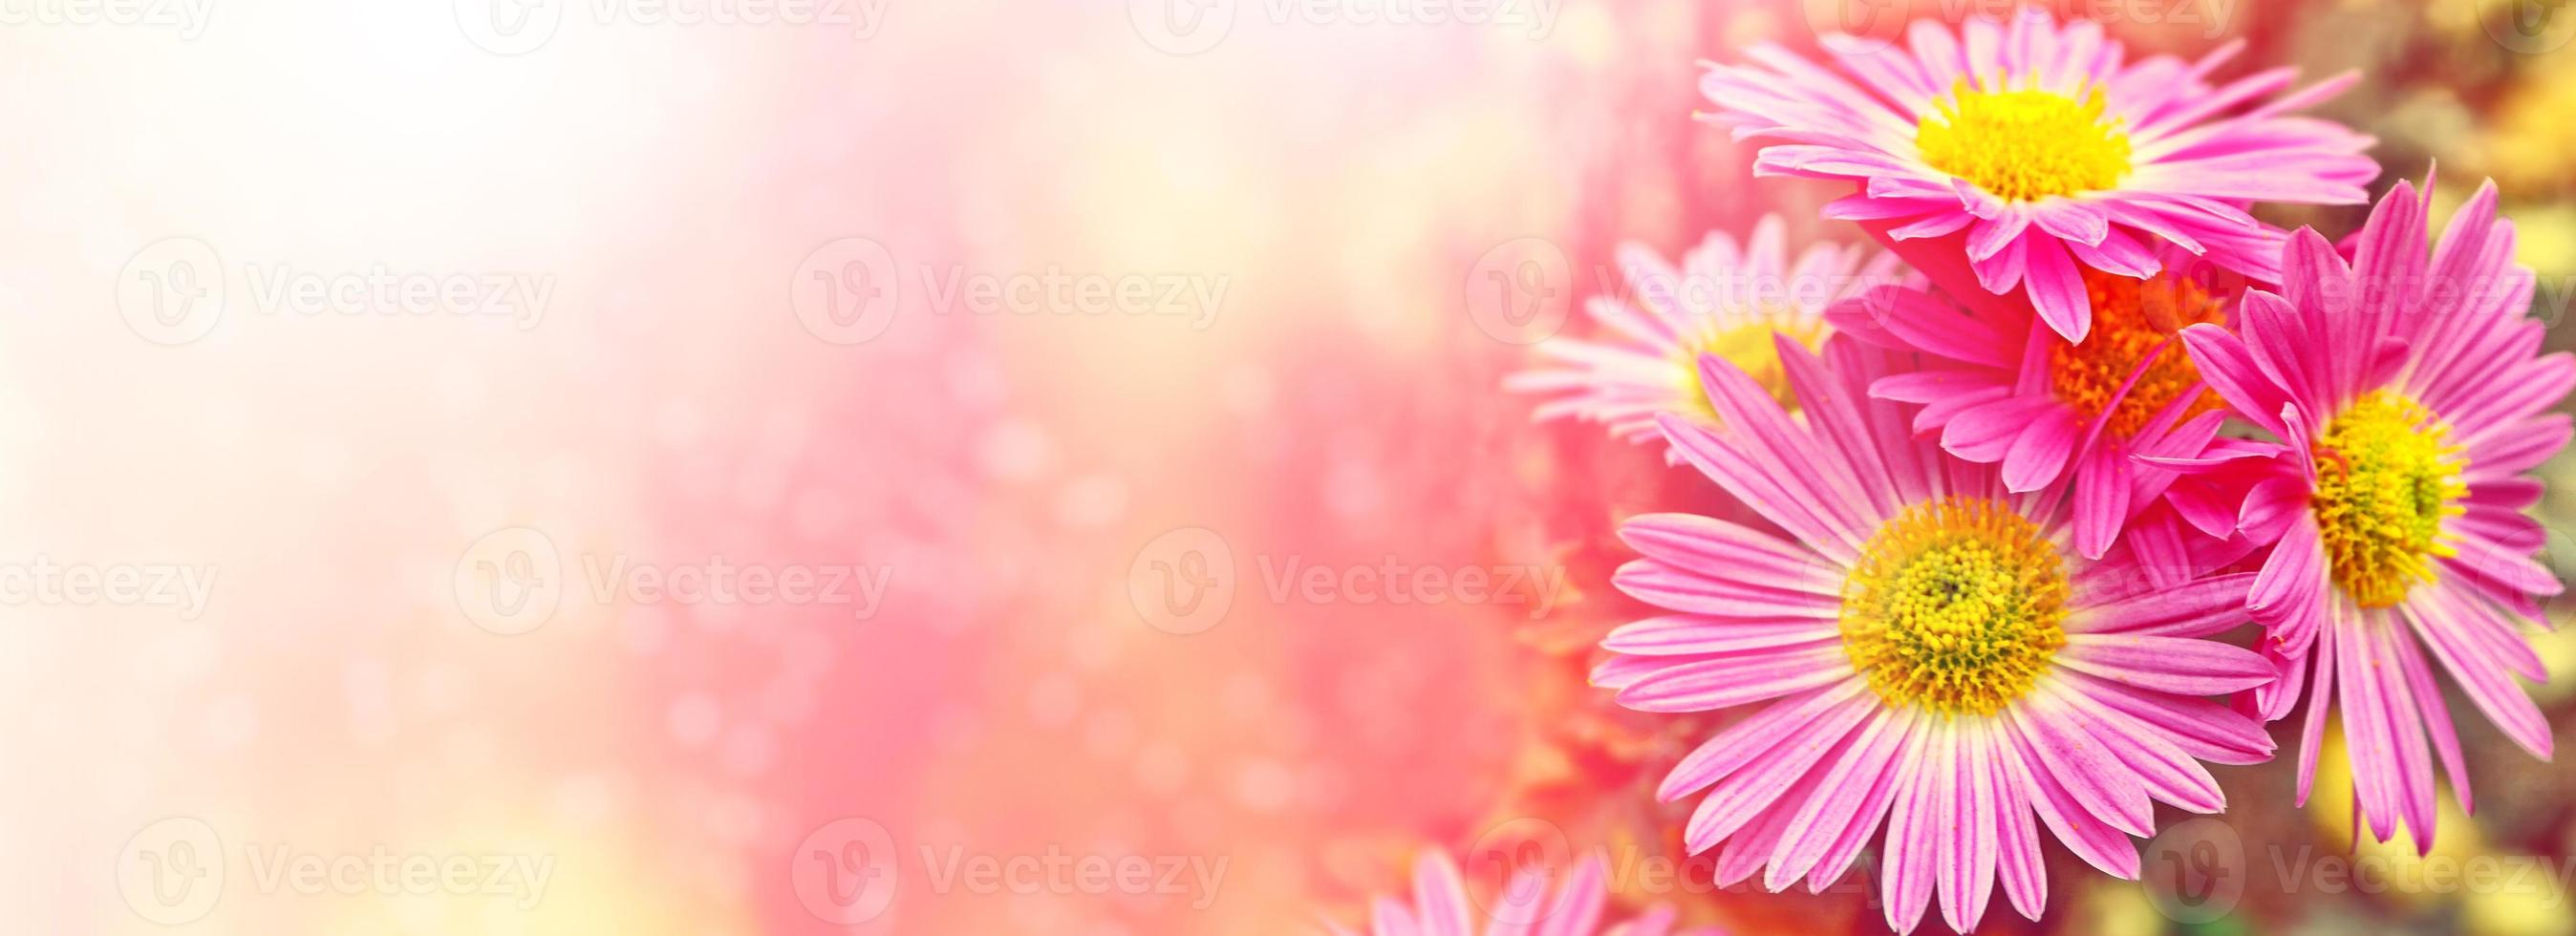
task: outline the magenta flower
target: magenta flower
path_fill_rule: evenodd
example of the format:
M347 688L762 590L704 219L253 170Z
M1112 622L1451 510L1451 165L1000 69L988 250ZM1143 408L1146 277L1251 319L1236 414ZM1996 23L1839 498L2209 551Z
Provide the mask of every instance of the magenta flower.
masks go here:
M2265 718L2282 718L2303 694L2308 699L2298 792L2306 799L2327 712L2340 707L2359 808L2377 839L2387 841L2400 816L2429 850L2436 816L2432 759L2439 757L2464 807L2471 795L2447 707L2420 648L2428 648L2472 702L2521 746L2544 759L2552 752L2551 728L2512 677L2542 680L2546 672L2520 632L2561 584L2530 557L2543 545L2543 529L2523 512L2541 497L2541 483L2525 474L2569 441L2569 417L2544 413L2576 385L2576 361L2564 353L2538 357L2543 326L2525 317L2535 284L2531 270L2513 264L2513 227L2495 217L2496 191L2490 183L2456 214L2427 259L2428 180L2423 197L2403 181L2375 207L2346 260L2312 229L2296 232L2285 255L2281 294L2250 290L2240 311L2242 336L2208 324L2181 333L2201 372L2239 415L2281 440L2277 456L2182 460L2172 467L2250 481L2238 520L2251 538L2276 543L2248 597L2284 676L2255 697Z
M1702 353L1715 353L1749 372L1783 402L1790 399L1773 346L1774 335L1785 335L1808 347L1818 347L1829 333L1823 310L1870 287L1900 282L1896 257L1867 247L1818 243L1790 258L1784 243L1784 222L1773 214L1760 220L1743 246L1724 232L1713 232L1684 256L1678 269L1640 245L1624 246L1617 256L1634 303L1615 296L1593 296L1585 310L1606 332L1600 340L1550 339L1537 349L1561 366L1514 374L1504 385L1510 390L1556 395L1536 410L1540 420L1571 416L1605 424L1614 435L1630 443L1657 440L1656 416L1675 412L1709 424L1715 418L1700 387L1696 359Z
M2088 268L2138 279L2158 273L2157 247L2168 243L2260 280L2273 281L2283 235L2241 210L2250 202L2361 203L2377 166L2360 154L2372 141L2337 125L2284 114L2325 99L2350 84L2353 74L2281 96L2295 81L2291 69L2272 69L2216 87L2205 79L2242 47L2233 43L2191 63L2163 55L2134 62L2091 21L2059 25L2035 7L2008 22L1970 17L1961 36L1927 20L1911 24L1910 49L1837 34L1823 42L1848 78L1766 45L1748 52L1756 65L1712 65L1702 87L1739 138L1780 139L1760 150L1754 173L1852 180L1864 190L1826 206L1827 217L1859 221L1946 292L1971 305L2000 310L2016 289L2059 335L2080 342L2090 331L2091 308L2081 271Z
M1962 933L1982 919L1995 878L2020 913L2036 920L2047 896L2038 825L2102 871L2134 879L2140 864L2132 836L2153 834L2152 800L2207 814L2224 808L2224 795L2201 761L2242 765L2267 759L2273 746L2256 722L2200 697L2238 692L2273 678L2263 657L2204 637L2240 624L2252 573L2211 574L2232 556L2199 556L2170 522L2149 528L2166 536L2125 538L2097 562L2070 552L2065 488L2016 494L1992 467L1958 459L1911 435L1903 406L1866 395L1870 382L1890 372L1891 357L1845 338L1829 343L1824 361L1785 341L1779 354L1805 419L1794 419L1743 371L1713 356L1701 359L1721 431L1666 416L1661 425L1682 456L1789 537L1690 514L1635 517L1621 534L1642 555L1614 576L1621 591L1672 613L1623 626L1603 641L1614 655L1593 676L1630 709L1688 713L1763 704L1682 759L1659 788L1665 800L1706 792L1683 832L1693 853L1721 846L1716 878L1728 885L1766 867L1763 885L1775 891L1803 878L1817 890L1840 877L1885 821L1880 879L1888 925L1910 930L1938 890L1944 921Z
M2075 481L2074 547L2087 559L2104 556L2132 514L2155 506L2177 478L2174 472L2138 462L2133 456L2194 457L2213 441L2225 418L2218 398L2205 390L2193 363L2172 335L2182 325L2223 322L2224 301L2171 269L2143 281L2087 269L2082 275L2095 316L2094 333L2078 345L2041 326L2030 313L1966 314L1929 294L1905 288L1880 288L1828 311L1837 330L1885 347L1922 352L1929 359L1923 369L1881 378L1870 387L1872 395L1922 405L1912 423L1917 432L1939 432L1944 449L1967 460L2001 465L2001 480L2011 492L2034 491L2056 483L2071 468Z
M1661 905L1632 921L1608 931L1600 929L1606 905L1605 866L1597 856L1578 862L1566 882L1551 893L1546 885L1550 874L1547 869L1525 868L1516 873L1494 903L1485 932L1489 936L1591 936L1607 932L1616 936L1719 936L1716 929L1673 930L1674 910ZM1416 861L1413 903L1383 897L1374 902L1368 932L1373 936L1473 936L1477 908L1472 905L1457 868L1444 854L1425 853ZM1340 936L1353 936L1350 930L1328 922L1329 931Z

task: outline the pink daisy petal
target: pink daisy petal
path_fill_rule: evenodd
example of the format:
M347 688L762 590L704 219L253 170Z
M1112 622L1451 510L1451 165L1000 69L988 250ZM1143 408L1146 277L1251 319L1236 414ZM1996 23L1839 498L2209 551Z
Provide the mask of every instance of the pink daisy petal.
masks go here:
M1872 395L1912 396L1921 378L1899 378L1902 355L1844 333L1817 355L1782 343L1779 357L1803 414L1795 418L1730 362L1705 358L1703 376L1723 429L1660 419L1682 457L1789 534L1784 538L1710 520L1648 514L1621 534L1644 555L1613 576L1624 593L1668 612L1617 628L1593 677L1633 710L1684 713L1753 705L1748 715L1711 735L1662 778L1662 798L1698 797L1682 836L1690 852L1715 852L1714 879L1722 885L1762 873L1765 887L1830 884L1877 838L1890 925L1912 926L1938 896L1943 923L1963 932L1981 921L1998 880L2018 911L2036 914L2047 894L2037 843L2040 824L2096 865L2135 876L2136 850L2123 834L2152 834L2156 800L2208 811L2222 802L2201 761L2249 762L2269 753L2269 742L2250 720L2200 699L2271 681L2273 661L2205 637L2245 621L2240 607L2256 573L2221 571L2255 547L2243 541L2198 540L2160 505L2140 513L2141 546L2116 539L2097 557L2071 549L2078 510L2058 489L2015 493L2035 475L2030 447L2052 444L2000 415L2021 407L2059 433L2056 474L2080 444L2076 420L2056 401L1993 385L1998 398L1948 417L1948 431L1990 433L2004 443L1991 465L1967 460L1909 432L1904 404ZM1963 547L1983 537L1977 561L2063 579L2063 588L2013 594L1931 591L1903 571L1933 551ZM2026 630L1972 657L1947 655L1914 615L1929 602L1962 602L1957 613L1993 613L2038 593L2058 596L1994 624ZM2171 403L2138 436L2149 450L2210 456L2212 475L2239 460L2269 466L2274 449L2215 440L2216 414L2189 418ZM2023 324L2019 367L2061 339ZM2168 484L2142 474L2182 470L2133 466L2118 486Z
M2120 878L2136 879L2141 865L2136 846L2120 830L2103 821L2044 766L2048 754L2015 725L2009 735L2013 750L2003 761L2025 793L2035 813L2063 845L2097 869Z
M2064 717L2032 707L2016 712L2012 720L2028 747L2039 756L2035 768L2048 774L2090 816L2129 834L2141 836L2152 834L2152 805L2135 775L2097 740Z
M2280 535L2248 597L2248 606L2272 632L2266 646L2285 678L2255 695L2265 717L2283 717L2305 698L2299 793L2306 798L2327 715L2340 713L2354 778L2356 815L2383 841L2403 823L2427 849L2433 839L2437 759L2457 791L2468 787L2446 702L2416 641L2421 640L2468 699L2517 742L2546 757L2549 727L2513 677L2541 672L2516 622L2538 617L2540 601L2563 587L2532 555L2545 541L2521 510L2539 487L2522 474L2568 442L2565 419L2536 417L2576 387L2576 361L2540 355L2539 327L2525 318L2532 274L2513 264L2511 226L2497 218L2491 187L2472 197L2426 254L2430 185L2399 184L2348 243L2349 258L2311 230L2288 240L2279 294L2249 293L2242 339L2197 326L2184 336L2203 372L2233 409L2280 439L2282 470L2250 487L2237 521L2250 536ZM2346 488L2403 481L2439 494L2428 507L2353 497Z
M2124 634L2165 638L2206 637L2250 621L2244 601L2255 574L2237 573L2193 579L2175 587L2153 588L2089 608L2072 623L2072 629L2101 634Z
M2272 679L2272 669L2254 653L2213 641L2123 633L2070 634L2060 660L2072 668L2108 680L2141 688L2189 696L2220 695L2254 687Z
M1911 712L1877 712L1819 778L1814 791L1791 816L1790 833L1776 845L1764 881L1765 888L1775 892L1809 874L1853 825L1874 826L1886 803L1894 772L1888 764L1902 747L1914 722ZM1875 809L1864 806L1876 802Z
M1757 367L1767 365L1770 334L1789 335L1812 345L1832 332L1823 315L1826 307L1902 278L1889 257L1858 246L1812 244L1790 263L1781 218L1766 215L1742 246L1724 232L1713 232L1675 264L1641 245L1624 245L1615 252L1624 292L1589 298L1582 308L1598 328L1590 338L1550 337L1535 348L1544 364L1504 379L1505 390L1545 397L1535 414L1539 419L1576 418L1603 425L1616 437L1629 442L1664 444L1655 417L1670 413L1709 423L1716 417L1700 394L1696 356L1708 348L1723 348Z
M2084 295L2065 271L2078 262L2106 271L2147 274L2150 250L2096 249L2145 237L2269 279L2276 274L2280 236L2226 203L2237 200L2334 204L2359 202L2378 168L2361 154L2370 139L2320 120L2283 116L2349 87L2351 75L2296 90L2288 70L2274 70L2212 85L2214 70L2230 56L2216 53L2188 66L2164 55L2130 62L2095 22L2060 23L2029 10L2007 21L1968 16L1956 33L1930 20L1913 23L1904 49L1841 36L1821 37L1839 72L1768 46L1747 52L1751 65L1714 65L1703 82L1720 122L1735 125L1739 138L1774 140L1755 158L1761 172L1853 181L1862 194L1835 204L1835 217L1893 222L1872 227L1884 244L1944 244L1977 217L1963 241L1940 247L1979 267L1979 288L1998 298L2030 279L2024 302L2073 340L2084 335ZM1999 131L1957 128L1959 109L2006 89L2058 96L2059 121L2020 146L2054 143L2087 154L2057 165L2101 166L2107 174L2034 175L2024 166L1957 157L1942 130L1963 134ZM1959 152L2013 152L1994 140L1961 136ZM1947 289L1961 288L1917 252L1897 248ZM1943 210L1942 181L1964 212ZM2084 109L2095 99L2102 109L2088 124Z
M1918 748L1919 758L1908 760L1907 780L1901 781L1889 809L1886 854L1882 856L1881 891L1886 922L1893 931L1910 931L1929 904L1935 890L1939 831L1952 818L1939 809L1953 766L1955 724L1944 722L1925 726L1927 736Z
M1997 872L2009 901L2025 918L2038 921L2046 903L2047 881L2028 794L2006 762L2019 754L2001 735L1990 735L1983 781L1993 792L1996 802Z
M1858 699L1866 688L1863 682L1853 678L1774 704L1712 736L1674 766L1657 789L1658 800L1671 801L1696 793L1736 771L1791 736L1809 732L1818 720Z
M1443 854L1427 853L1417 860L1414 873L1416 917L1424 936L1469 936L1468 903L1463 884L1456 866Z

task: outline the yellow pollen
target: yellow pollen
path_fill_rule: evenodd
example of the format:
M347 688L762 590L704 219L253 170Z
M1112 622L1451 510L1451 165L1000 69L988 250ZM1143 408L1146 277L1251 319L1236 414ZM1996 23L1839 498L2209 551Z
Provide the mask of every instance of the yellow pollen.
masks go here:
M2223 306L2190 281L2163 275L2145 281L2086 269L2082 270L2093 308L2093 330L2082 344L2057 343L2050 355L2050 384L2053 395L2088 419L2099 415L2147 356L2185 326L2221 322ZM2110 415L2105 431L2113 438L2131 438L2176 398L2200 382L2200 374L2178 341L2171 341L2144 372ZM2197 391L2183 418L2213 409L2219 404L2213 393Z
M2364 607L2387 607L2401 602L2416 582L2433 580L2431 557L2456 555L2454 547L2443 541L2442 520L2465 512L2457 502L2466 492L2463 450L2446 442L2448 426L2414 400L2385 390L2366 394L2328 424L2315 445L2317 475L2311 507L2320 529L2334 583Z
M1875 532L1844 586L1839 626L1848 656L1882 699L1893 706L1913 705L1950 715L1992 715L2028 693L2066 641L2062 625L2070 586L2059 551L2032 522L2004 504L1989 499L1956 497L1910 506Z
M1821 319L1804 315L1767 314L1748 322L1728 323L1710 319L1694 334L1686 332L1675 360L1681 369L1681 383L1692 415L1712 425L1720 421L1702 381L1697 362L1701 354L1714 354L1743 370L1787 410L1796 412L1796 401L1779 356L1774 335L1786 335L1812 351L1822 344L1829 330Z
M2105 117L2105 99L2098 88L2084 92L2080 100L2046 90L1979 90L1963 79L1955 84L1947 99L1936 101L1937 113L1921 117L1915 141L1924 159L1932 168L1969 181L2005 201L2023 202L2113 188L2130 172L2131 144L2120 120Z

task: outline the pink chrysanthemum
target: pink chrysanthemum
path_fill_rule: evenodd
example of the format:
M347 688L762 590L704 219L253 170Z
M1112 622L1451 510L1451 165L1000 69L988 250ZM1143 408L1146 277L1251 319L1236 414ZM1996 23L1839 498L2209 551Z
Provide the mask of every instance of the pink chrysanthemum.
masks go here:
M1923 352L1930 360L1922 370L1883 377L1870 387L1874 396L1921 405L1913 422L1917 432L1938 432L1947 452L1980 463L1999 464L2006 489L2031 492L2055 483L2071 469L2075 483L2074 546L2086 558L2102 557L2132 514L2154 506L2177 478L2174 472L2138 462L2133 456L2192 457L2203 454L2225 420L2219 399L2207 390L2173 333L2186 324L2223 322L2227 291L2206 288L2194 278L2171 268L2143 281L2087 269L2082 273L2097 325L2084 343L2069 343L2025 312L2010 314L1964 313L1921 291L1887 286L1828 310L1836 329L1881 346Z
M2543 414L2576 385L2576 364L2566 353L2538 356L2543 326L2525 316L2535 286L2532 271L2513 264L2513 227L2495 217L2496 191L2488 184L2457 213L2427 259L2429 182L2422 197L2405 182L2379 203L2354 241L2349 262L2312 229L2291 236L2280 294L2249 290L2240 311L2242 336L2208 324L2181 333L2203 375L2242 417L2282 440L2278 457L2202 459L2173 463L2184 470L2251 475L2238 520L2252 539L2276 543L2247 599L2284 674L2255 697L2266 718L2281 718L2305 695L2299 796L2305 801L2328 711L2340 708L2359 809L2378 840L2388 841L2400 816L2429 850L2436 814L2432 759L2438 755L2464 807L2471 796L2447 706L2419 647L2430 649L2471 701L2519 744L2544 759L2552 752L2551 728L2512 677L2546 678L2519 628L2542 615L2535 597L2558 594L2561 583L2530 558L2543 544L2543 529L2522 512L2541 497L2541 484L2525 474L2569 441L2569 417Z
M1604 865L1597 856L1578 862L1564 884L1551 894L1546 886L1549 870L1529 867L1517 872L1494 902L1484 934L1496 936L1718 936L1718 929L1673 930L1674 910L1659 905L1633 921L1607 930L1600 929L1607 902ZM1457 868L1444 854L1426 853L1416 861L1413 903L1380 897L1371 907L1370 936L1474 936L1477 909L1471 902ZM1327 924L1332 933L1352 936L1352 931L1335 924Z
M2035 7L2008 21L1971 17L1960 36L1929 20L1912 23L1909 48L1836 34L1822 42L1850 79L1773 46L1756 47L1749 66L1712 65L1702 88L1738 136L1785 140L1762 148L1754 172L1859 181L1864 191L1829 204L1826 216L1859 221L1947 292L1973 305L2001 307L2016 288L2053 328L2072 342L2084 339L2092 320L2082 268L2141 278L2159 271L2154 245L2166 242L2258 279L2274 280L2282 234L2241 210L2250 202L2359 204L2378 168L2360 154L2372 141L2337 125L2284 114L2336 94L2357 76L2349 75L2266 101L2294 83L2291 69L2273 69L2217 87L2205 79L2242 47L2233 43L2191 63L2163 55L2126 63L2123 49L2090 20L2060 25Z
M1724 232L1713 232L1684 256L1678 270L1646 247L1623 246L1617 256L1634 303L1615 296L1594 296L1586 305L1587 314L1607 332L1601 340L1551 339L1538 348L1562 366L1514 374L1504 385L1510 390L1557 395L1536 410L1540 420L1571 416L1605 424L1614 435L1631 443L1659 440L1655 417L1676 412L1706 423L1714 419L1699 384L1696 356L1713 352L1755 375L1778 399L1789 399L1773 347L1774 335L1787 335L1806 347L1817 347L1829 333L1823 310L1870 287L1899 282L1896 257L1865 245L1813 244L1791 260L1784 245L1784 222L1774 214L1760 220L1743 246Z
M2224 794L2202 764L2264 761L2273 747L2257 722L2200 697L2241 691L2272 678L2260 655L2204 637L2240 624L2252 573L2210 574L2233 556L2201 556L2179 536L2126 537L2100 562L2072 555L2063 487L2036 494L2007 491L1994 467L1960 460L1912 437L1901 405L1865 394L1890 361L1845 336L1827 345L1827 363L1785 342L1780 357L1806 418L1797 422L1741 371L1711 356L1702 368L1724 428L1714 432L1669 416L1661 424L1682 456L1792 538L1695 515L1646 515L1629 521L1621 536L1642 554L1613 578L1623 592L1673 613L1623 626L1603 641L1614 654L1593 676L1632 709L1687 713L1769 703L1705 742L1676 766L1659 790L1669 800L1707 791L1683 833L1693 853L1724 845L1715 870L1722 886L1767 866L1764 886L1776 890L1804 877L1817 890L1840 877L1885 819L1881 885L1888 924L1910 930L1938 888L1944 920L1963 933L1982 918L1995 877L2017 910L2036 920L2047 894L2034 814L2072 851L2108 873L2136 878L2140 859L2128 836L2153 834L2152 799L2204 814L2224 808Z

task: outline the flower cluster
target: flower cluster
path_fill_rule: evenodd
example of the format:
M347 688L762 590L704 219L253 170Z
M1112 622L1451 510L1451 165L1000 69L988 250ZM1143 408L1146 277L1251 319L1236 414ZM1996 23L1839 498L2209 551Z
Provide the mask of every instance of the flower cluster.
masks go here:
M1826 36L1827 64L1766 46L1704 75L1712 119L1760 145L1753 172L1850 186L1822 215L1859 224L1876 246L1788 247L1787 222L1766 217L1743 243L1717 233L1675 266L1633 247L1621 256L1633 297L1590 304L1599 334L1542 346L1552 365L1513 378L1512 388L1549 396L1538 415L1590 419L1698 470L1752 514L1741 522L1677 513L1632 517L1620 532L1638 556L1614 576L1619 591L1661 612L1611 632L1592 678L1626 708L1666 714L1746 710L1672 767L1660 796L1698 799L1681 837L1692 854L1715 850L1717 882L1824 888L1875 843L1886 924L1910 931L1932 905L1960 933L1982 920L1996 884L2017 912L2037 920L2049 896L2040 831L2103 872L2134 879L2158 803L2203 814L2229 806L2207 765L2257 764L2275 754L2265 723L2299 714L2301 803L2330 719L2345 736L2359 815L2382 842L2404 825L2429 849L2436 815L2435 761L2464 806L2471 786L2437 672L2533 755L2550 755L2551 730L2516 679L2545 676L2523 633L2561 586L2540 563L2534 468L2571 438L2569 417L2548 413L2576 384L2576 361L2540 352L2542 326L2526 317L2534 287L2488 185L2430 237L2431 184L2397 183L2344 242L2268 226L2248 212L2260 203L2363 204L2379 171L2361 134L2295 113L2340 91L2350 76L2300 88L2286 68L2219 83L2234 44L2197 60L2129 57L2098 25L2030 11L2012 18L1913 24L1902 44Z

